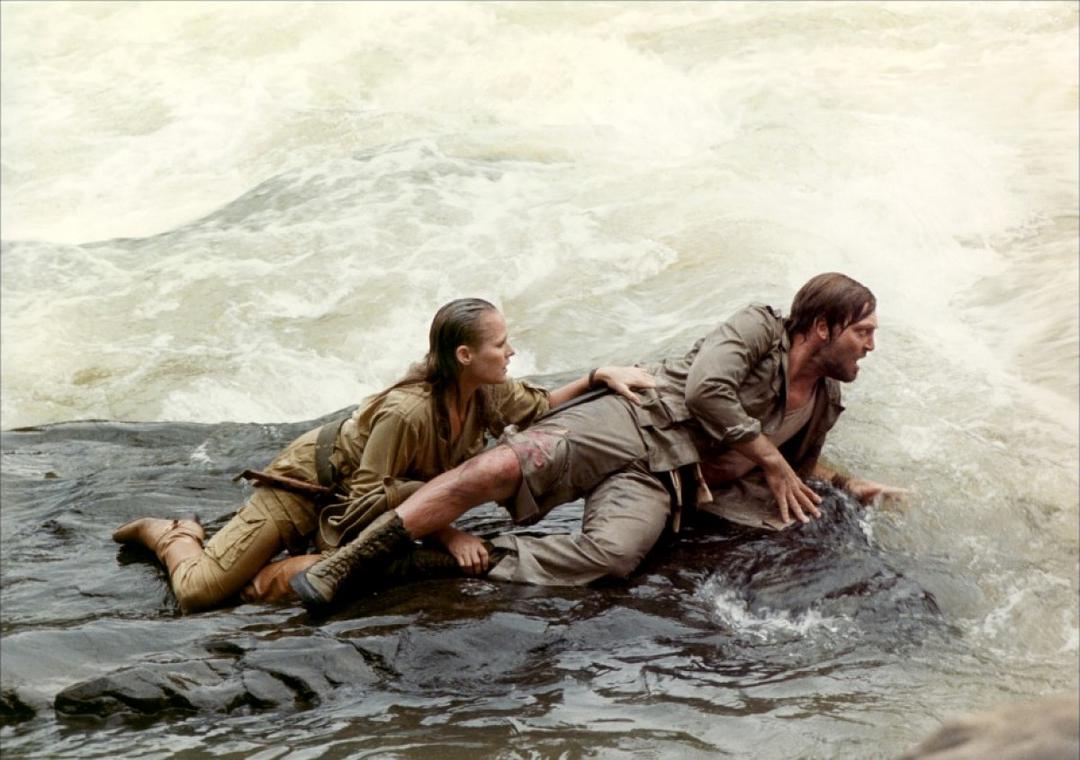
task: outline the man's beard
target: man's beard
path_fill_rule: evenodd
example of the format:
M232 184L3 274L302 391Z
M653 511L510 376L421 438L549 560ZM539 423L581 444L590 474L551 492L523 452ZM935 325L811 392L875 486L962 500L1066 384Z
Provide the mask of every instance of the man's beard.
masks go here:
M818 354L818 361L823 373L827 377L843 382L851 382L856 378L859 368L854 360L847 360L841 353L847 353L837 349L836 343L830 343L821 349Z

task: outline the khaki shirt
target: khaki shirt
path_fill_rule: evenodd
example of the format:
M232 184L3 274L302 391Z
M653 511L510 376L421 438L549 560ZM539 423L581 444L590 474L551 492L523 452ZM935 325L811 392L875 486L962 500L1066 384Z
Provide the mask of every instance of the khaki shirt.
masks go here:
M657 388L636 411L649 451L649 465L654 472L672 471L690 465L714 460L731 450L731 444L749 441L758 435L775 433L783 421L786 401L786 377L790 342L780 313L770 307L757 304L742 309L697 342L685 356L649 367L657 378ZM809 475L816 465L827 434L843 410L839 382L826 378L818 386L808 424L778 448L800 477ZM732 515L748 507L747 500L772 499L768 489L747 488L761 472L757 470L731 483L709 483L714 508L704 507L718 513L730 505ZM774 503L765 510L772 516L778 510ZM761 513L761 504L753 508Z
M398 388L381 397L377 396L357 409L340 429L330 460L339 500L324 507L319 513L317 545L337 546L387 510L395 508L425 482L480 452L485 446L485 433L497 438L506 425L526 426L549 409L549 391L522 381L509 380L499 385L489 386L489 427L482 428L478 405L474 400L467 410L459 437L451 443L448 429L439 429L430 387L424 383ZM269 473L317 483L314 452L318 428L301 436L270 464Z

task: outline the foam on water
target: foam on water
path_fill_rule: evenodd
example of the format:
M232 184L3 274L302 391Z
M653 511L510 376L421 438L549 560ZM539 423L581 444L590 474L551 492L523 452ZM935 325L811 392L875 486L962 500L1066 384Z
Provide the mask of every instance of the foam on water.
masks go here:
M1078 9L1069 3L351 4L20 4L0 3L2 106L0 110L0 361L3 428L72 419L280 422L313 418L355 402L397 378L424 350L428 322L439 303L465 294L489 298L505 311L516 348L513 374L550 373L682 352L712 325L751 299L786 306L798 286L816 272L840 269L867 283L879 297L879 346L845 396L847 411L826 453L870 478L916 487L906 506L882 505L866 524L876 542L983 580L976 599L924 581L973 639L1022 665L1041 655L1075 672L1077 626L1078 312ZM829 629L836 621L756 615L719 594L719 618L765 635Z
M702 586L697 595L709 604L718 624L727 629L738 632L739 636L753 638L760 642L776 643L798 637L816 636L820 634L837 634L850 628L850 623L833 617L823 615L814 608L797 614L784 610L752 610L748 602L737 593L724 587L723 583L711 579Z
M608 235L589 214L564 202L561 182L570 169L529 162L499 162L454 158L430 144L407 143L396 148L313 166L274 178L204 219L163 235L74 247L28 242L7 245L4 265L12 334L32 333L41 324L64 325L46 345L28 341L6 346L6 370L58 406L53 416L79 416L63 409L71 386L91 385L103 395L86 398L91 416L179 419L298 419L351 403L390 381L422 353L432 306L464 293L476 293L502 305L543 291L543 310L556 313L581 296L577 283L591 282L592 298L619 298L625 289L656 274L676 258L671 250L655 242ZM523 340L513 366L518 374L537 371ZM533 320L514 320L517 334L528 330ZM41 298L42 289L70 294L65 298Z
M1077 268L1069 231L1041 242L1045 262L1012 247L1021 230L1043 229L1075 207L1074 177L1075 158L1074 77L1075 48L1061 43L1074 27L1075 13L1056 5L971 10L928 6L787 6L782 13L753 6L550 9L507 6L259 6L239 15L216 5L119 6L51 4L38 9L5 8L5 65L28 75L4 79L4 239L74 242L176 231L164 246L134 247L157 259L143 288L129 288L130 256L58 250L61 278L39 248L6 250L6 315L24 313L26 299L72 299L79 287L123 293L129 309L148 320L200 304L175 296L192 279L235 300L270 299L279 318L301 320L342 313L350 292L380 288L416 305L350 314L352 329L372 341L419 334L438 299L485 289L539 318L509 314L520 335L547 326L538 368L562 369L624 352L633 359L641 337L608 347L608 335L628 320L683 347L692 335L749 296L784 301L808 273L841 268L874 284L885 317L934 348L1007 382L1019 373L1074 402L1073 366L1054 357L1076 346L1076 327L1049 305L1033 321L1017 327L993 292L1026 268L1020 306L1077 301L1068 276L1044 283L1043 271ZM211 419L229 410L248 419L311 416L391 380L422 346L416 341L378 367L333 351L281 359L203 345L244 359L253 377L277 377L285 399L239 402L233 368L200 367L199 399L220 388L222 401L183 411L161 401L190 383L170 369L141 406L103 405L103 393L76 388L75 374L101 375L100 367L38 367L68 389L63 399L45 389L4 406L11 424L90 414ZM242 309L244 340L274 344L280 327ZM97 324L95 344L121 351L129 323ZM39 356L38 314L11 322ZM296 391L314 371L331 387L298 403ZM1056 351L1031 361L1033 339L1054 332ZM351 387L338 363L352 359L368 377ZM28 46L29 25L43 22L52 30L42 45ZM573 324L610 313L592 336ZM27 364L29 348L17 344L5 365ZM646 312L624 301L644 294L660 303ZM687 280L714 296L707 304L686 293ZM448 275L441 287L421 284L433 273ZM162 345L151 325L141 342ZM213 225L181 225L208 213ZM352 155L368 162L361 176ZM688 329L664 330L680 318ZM27 381L5 376L9 389Z

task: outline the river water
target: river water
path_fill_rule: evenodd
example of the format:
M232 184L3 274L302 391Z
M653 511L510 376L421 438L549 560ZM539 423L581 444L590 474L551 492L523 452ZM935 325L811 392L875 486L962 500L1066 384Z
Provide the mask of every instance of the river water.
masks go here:
M876 552L934 598L943 623L893 650L815 608L776 612L732 601L723 573L692 566L673 587L689 601L642 610L640 595L669 593L656 578L628 591L500 593L465 583L441 594L442 610L386 612L402 630L433 614L448 628L453 667L476 667L506 703L504 722L455 709L453 677L396 705L353 695L293 714L265 746L256 739L267 714L218 717L208 735L186 718L137 734L127 727L71 725L50 712L56 693L93 673L130 664L141 652L75 645L65 632L143 642L164 628L174 640L268 625L311 634L293 611L211 613L198 621L173 618L159 576L118 566L107 536L116 520L139 511L136 497L90 484L83 426L58 426L42 444L30 432L5 438L3 533L4 685L36 708L35 718L2 728L4 748L28 755L164 756L172 752L307 757L386 752L419 757L427 747L519 757L670 754L888 758L920 738L945 714L1078 687L1078 573L1078 6L1074 3L802 3L2 4L0 356L3 430L85 419L169 423L161 434L186 462L226 479L241 451L214 459L186 431L258 430L267 457L298 424L351 404L395 379L422 351L432 310L453 296L482 295L503 308L518 350L513 373L546 377L605 363L679 354L713 324L752 299L786 307L799 284L820 271L844 270L878 295L879 343L852 387L826 454L867 477L916 489L906 504L879 506L861 519ZM536 629L567 624L573 644L531 664L574 676L534 678L514 655L515 635L547 647ZM135 479L163 442L131 432L123 445ZM764 629L769 646L736 650L737 676L708 635L753 638ZM183 468L150 500L161 513L182 511ZM132 612L107 585L116 577L144 588ZM200 512L212 522L229 514L231 484ZM369 611L339 620L335 636L356 639ZM813 669L788 637L799 636L831 666ZM74 586L70 601L51 601L55 580ZM483 609L462 612L453 600L477 593ZM483 663L464 654L473 640L490 649ZM30 668L30 655L58 642L62 647ZM114 499L95 514L87 497ZM630 616L604 626L605 609ZM88 554L72 569L72 547Z

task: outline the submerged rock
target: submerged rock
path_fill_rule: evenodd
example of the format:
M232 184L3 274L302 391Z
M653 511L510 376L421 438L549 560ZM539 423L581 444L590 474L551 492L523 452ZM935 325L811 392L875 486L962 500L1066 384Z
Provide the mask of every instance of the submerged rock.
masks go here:
M18 693L13 689L4 688L0 693L0 725L13 724L32 719L36 714L36 710L22 700Z
M180 713L204 712L219 713L273 709L303 709L317 705L339 686L359 687L374 681L374 672L367 659L356 647L325 637L313 636L255 643L252 639L247 642L248 650L233 642L211 641L208 647L213 653L231 655L197 659L193 657L166 663L151 663L125 668L72 685L57 693L54 710L62 717L100 717L127 715L166 717Z

